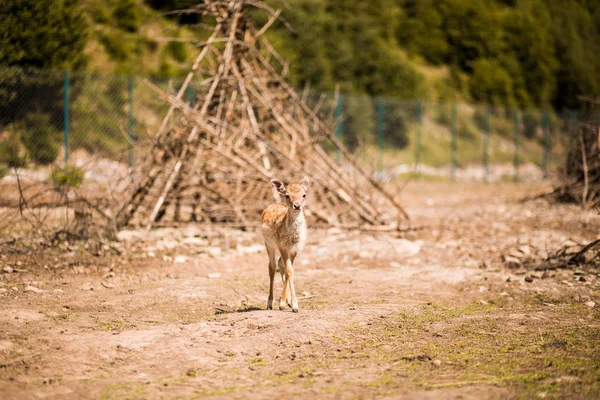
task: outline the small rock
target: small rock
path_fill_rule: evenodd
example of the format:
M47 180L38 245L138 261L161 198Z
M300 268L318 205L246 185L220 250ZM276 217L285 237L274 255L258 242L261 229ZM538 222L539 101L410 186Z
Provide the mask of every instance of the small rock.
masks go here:
M187 256L183 255L179 255L174 258L174 263L183 263L187 262L188 258Z
M431 362L436 366L438 367L441 366L442 362L440 361L442 360L436 359Z
M106 288L112 289L116 286L115 285L107 282L101 281L101 285Z
M153 251L149 251L145 254L147 254L147 257L151 258L155 258L156 256L155 252Z
M479 286L479 289L478 289L480 293L483 292L487 291L487 288L484 286Z
M9 266L7 266L2 269L2 271L5 273L11 273L13 272L13 268Z
M213 273L208 274L208 278L212 279L216 279L221 277L221 274L217 272Z
M531 248L529 246L525 245L521 246L517 249L525 256L529 256L531 253Z
M24 292L42 293L45 291L34 286L28 285L24 290Z
M62 293L65 292L61 289L54 289L53 292L56 293Z
M0 288L0 294L6 293L8 290L5 288Z
M510 295L506 292L502 292L501 291L500 296L504 297L508 297Z
M206 249L206 250L208 254L214 257L218 256L222 253L222 249L219 247L210 247Z
M587 281L585 277L584 276L580 276L578 280L581 282L585 282Z
M521 262L519 258L509 255L505 256L503 256L504 262L508 267L515 268L519 267L521 264Z
M85 291L92 291L94 290L92 284L88 282L88 283L83 284L80 288L80 290Z
M525 282L532 283L534 281L534 277L531 275L529 275L524 278Z
M237 252L243 254L253 254L262 252L265 248L264 245L260 244L256 244L248 246L244 246L238 245L236 248Z
M391 267L396 268L400 268L403 266L399 263L394 261L393 260L390 264Z
M595 302L593 301L589 301L585 303L585 305L591 308L595 307Z
M103 276L104 279L113 278L115 275L116 274L112 271L108 273Z
M396 241L396 245L395 250L399 257L405 256L405 257L409 256L413 256L419 253L421 249L420 243L413 242L405 239L401 239Z
M483 305L489 305L489 302L485 300L481 299L483 300L479 300L479 303Z
M12 289L11 290L16 292L16 291L20 290L16 287L14 286L10 288Z

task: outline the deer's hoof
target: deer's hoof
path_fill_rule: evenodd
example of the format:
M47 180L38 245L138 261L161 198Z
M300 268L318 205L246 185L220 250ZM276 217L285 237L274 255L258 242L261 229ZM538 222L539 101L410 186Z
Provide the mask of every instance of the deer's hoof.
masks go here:
M294 308L291 310L295 313L298 313L299 311L299 309L298 308Z

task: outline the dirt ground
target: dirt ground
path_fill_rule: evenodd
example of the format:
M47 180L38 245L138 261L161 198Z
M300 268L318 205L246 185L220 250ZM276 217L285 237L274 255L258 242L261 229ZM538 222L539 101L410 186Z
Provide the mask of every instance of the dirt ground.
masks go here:
M0 255L0 399L65 398L138 399L169 398L258 398L291 397L347 399L388 398L418 399L437 398L600 398L600 275L592 266L571 270L533 271L520 266L519 261L540 259L566 244L583 243L598 237L600 216L569 205L550 205L541 200L522 203L519 199L545 189L536 185L414 183L402 192L400 199L412 218L413 232L369 233L334 229L310 230L308 244L296 263L296 289L299 294L300 312L266 310L268 286L267 260L258 232L216 228L157 229L146 236L141 232L122 232L120 243L63 243L58 247L40 247L36 252L22 251L17 238L3 237Z

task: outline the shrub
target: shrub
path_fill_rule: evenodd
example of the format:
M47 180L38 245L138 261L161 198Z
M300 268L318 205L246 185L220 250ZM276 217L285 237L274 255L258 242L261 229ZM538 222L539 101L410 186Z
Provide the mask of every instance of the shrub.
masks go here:
M113 12L113 16L116 21L117 27L128 32L134 33L138 31L141 23L141 17L139 11L139 6L137 5L135 0L119 0Z
M35 112L27 114L22 121L19 122L16 128L21 133L21 140L27 151L32 161L44 165L48 165L55 161L59 153L59 146L61 135L59 131L52 125L47 114Z
M15 130L11 128L6 139L0 142L0 163L5 164L9 167L23 167L25 163L25 158L22 154L22 145L19 139L19 135Z
M53 184L57 186L63 186L74 188L79 187L83 182L85 173L82 169L72 165L68 165L64 168L56 167L52 170L51 179Z

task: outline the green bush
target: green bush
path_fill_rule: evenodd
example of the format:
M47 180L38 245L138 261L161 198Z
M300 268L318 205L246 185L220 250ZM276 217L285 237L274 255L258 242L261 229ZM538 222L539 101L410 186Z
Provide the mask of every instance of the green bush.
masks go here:
M0 142L0 164L5 164L9 167L23 167L25 163L25 157L22 155L23 151L23 147L19 139L18 133L11 127L8 134L6 139Z
M501 104L506 104L510 105L514 104L514 97L512 87L512 81L510 75L502 67L499 63L494 60L484 59L479 59L473 63L473 74L471 78L471 94L476 101L481 101L496 105Z
M541 113L535 110L528 110L523 112L522 116L523 132L524 136L530 139L535 138L537 131L538 127L541 127L542 123L542 117Z
M141 23L141 16L139 11L139 7L135 0L119 0L113 12L113 16L116 22L117 27L128 32L134 33L138 31Z
M188 54L186 45L184 42L174 41L170 41L167 45L167 52L171 55L173 59L179 62L184 62L188 59Z
M124 34L120 32L114 33L103 33L100 37L100 41L103 45L111 58L118 61L123 61L127 60L132 50L125 39Z
M82 169L72 165L68 165L64 168L58 167L53 168L51 176L52 183L57 186L65 186L73 188L79 187L83 182L85 173Z
M353 96L344 98L343 123L343 131L342 142L351 152L355 152L366 144L376 143L375 130L375 116L372 99L367 96Z
M411 114L414 115L414 110L411 110L403 104L387 101L384 105L384 132L385 144L400 149L407 147L409 143L409 134L408 136L409 123L411 119Z
M21 141L25 147L32 161L44 165L48 165L55 161L59 153L59 146L61 137L61 133L52 125L47 114L39 113L28 113L21 122L17 124L16 128L20 133L21 137Z

